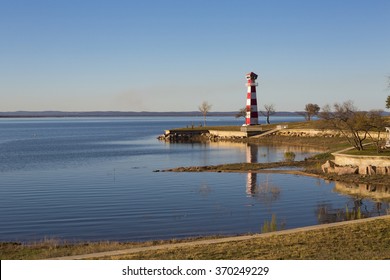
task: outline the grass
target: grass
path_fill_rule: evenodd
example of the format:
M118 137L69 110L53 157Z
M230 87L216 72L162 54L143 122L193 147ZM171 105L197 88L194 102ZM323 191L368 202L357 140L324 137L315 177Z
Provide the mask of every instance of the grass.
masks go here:
M345 224L335 227L284 234L269 234L262 237L254 237L248 240L205 245L186 245L182 247L173 246L167 249L146 251L138 253L101 258L104 259L120 259L124 260L133 259L165 259L205 260L218 259L303 259L307 260L344 259L364 260L379 259L390 259L390 217L380 219L365 221L358 223ZM137 243L104 242L96 243L65 244L56 240L47 240L40 243L29 244L13 243L0 243L0 259L45 259L54 257L133 248L164 244L173 244L185 242L190 240L174 240ZM276 224L276 216L273 223Z
M260 238L255 238L250 240L208 245L201 245L152 251L128 255L114 257L113 259L189 259L198 260L221 259L303 259L307 260L312 259L318 260L325 259L390 259L390 219L386 219L325 229L315 230L284 235L276 235Z
M360 219L362 218L361 207L357 208L357 210L353 209L350 210L348 207L349 206L346 206L345 213L346 219L349 220Z
M307 164L304 162L285 161L283 162L257 163L236 163L216 165L204 166L181 167L165 170L162 171L173 172L243 172L254 171L264 169L268 169L282 167L295 167L304 166Z
M43 259L67 255L73 255L119 249L121 247L119 243L111 242L89 243L75 243L77 244L67 243L56 239L52 239L26 244L16 242L0 243L0 259L19 260L26 260Z
M275 232L276 231L283 230L285 226L285 224L284 223L280 223L278 224L276 216L276 214L273 214L271 218L271 221L265 220L261 229L261 233Z
M354 155L358 155L375 156L390 156L390 150L382 150L379 154L375 145L368 145L364 147L364 150L361 150L353 149L343 152L345 154Z
M296 156L294 152L288 151L290 152L285 152L284 155L284 159L287 161L294 161Z
M330 129L329 125L327 125L325 121L321 120L311 120L311 121L291 122L280 123L260 125L265 129L272 129L276 128L277 125L288 126L289 129Z
M30 243L12 242L0 242L0 259L3 260L7 259L12 260L24 260L45 259L65 256L78 255L102 252L118 250L129 248L135 248L152 246L164 244L173 244L187 241L192 239L174 240L160 240L144 242L116 242L112 241L92 242L67 242L57 239L46 239L44 240Z

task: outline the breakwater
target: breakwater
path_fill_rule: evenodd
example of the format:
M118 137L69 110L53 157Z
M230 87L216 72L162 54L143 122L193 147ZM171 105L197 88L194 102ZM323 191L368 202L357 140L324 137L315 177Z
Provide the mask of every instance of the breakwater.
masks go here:
M330 138L343 136L339 132L332 130L306 129L289 129L287 125L277 125L279 126L267 129L260 126L249 127L238 127L233 130L218 129L214 128L207 129L193 128L189 128L165 130L164 134L159 136L158 139L161 140L171 142L200 141L204 140L217 141L221 140L230 141L245 140L261 138L267 136L275 136L311 138L316 137Z
M205 129L197 128L189 128L177 129L165 130L163 135L160 135L157 139L170 142L179 142L209 140L209 141L228 140L234 141L237 140L242 140L251 137L265 135L270 133L268 132L275 132L280 129L265 130L258 126L253 127L238 127L233 130L220 129L214 128Z
M158 136L158 139L163 141L172 142L180 142L197 141L204 139L209 134L209 130L203 129L205 130L199 129L173 129L171 130L165 130L163 135Z

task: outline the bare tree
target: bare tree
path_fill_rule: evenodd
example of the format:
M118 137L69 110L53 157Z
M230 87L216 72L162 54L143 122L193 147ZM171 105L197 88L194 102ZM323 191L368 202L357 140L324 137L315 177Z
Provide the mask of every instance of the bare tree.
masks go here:
M305 105L305 119L309 121L310 121L312 117L318 115L319 111L320 111L320 107L316 104L309 103Z
M356 107L354 106L352 101L347 101L341 104L335 103L332 110L330 105L324 106L320 117L326 121L331 127L336 129L345 136L349 143L354 146L358 150L363 150L363 146L362 142L366 139L367 133L360 134L360 124L362 119L362 115L358 113Z
M367 122L368 130L368 135L375 145L378 153L382 152L381 137L381 132L385 131L385 128L387 124L385 119L383 116L383 111L381 110L373 110L367 113L368 118Z
M385 122L381 114L381 111L374 111L366 112L357 110L352 101L347 101L341 104L337 103L334 104L333 109L328 105L324 106L320 116L330 127L339 131L348 141L348 142L358 150L364 150L363 142L369 136L376 144L379 152L380 147L379 143L380 137L380 132L384 130ZM375 132L377 136L375 138Z
M236 114L235 117L238 118L244 117L245 119L247 111L246 107L241 108Z
M201 105L200 104L198 108L199 110L202 114L204 118L204 126L206 126L206 117L210 110L212 106L212 105L205 101L203 101Z
M261 114L266 117L266 120L267 124L270 124L270 116L274 114L275 112L275 106L272 104L266 104L264 105L265 111L263 112L264 111L260 111Z

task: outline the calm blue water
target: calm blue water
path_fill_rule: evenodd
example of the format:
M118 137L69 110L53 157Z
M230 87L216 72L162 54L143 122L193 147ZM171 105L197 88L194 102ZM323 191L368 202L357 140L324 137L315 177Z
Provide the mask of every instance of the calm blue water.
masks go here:
M250 232L259 232L265 220L270 220L274 213L282 227L289 228L315 224L330 220L339 211L359 205L369 215L385 214L389 207L388 203L375 203L369 200L359 200L333 191L334 185L317 179L293 175L265 174L184 173L153 172L153 170L184 166L217 164L221 163L255 161L262 162L282 160L284 152L293 150L299 160L316 152L308 149L277 146L250 146L243 144L216 143L204 144L171 144L157 141L156 137L166 129L184 126L202 122L202 118L147 117L133 118L79 118L27 119L0 119L0 241L29 241L53 238L74 241L118 240L122 241L177 238L192 236L216 234L240 234ZM239 125L242 121L226 117L207 118L210 125L233 124Z

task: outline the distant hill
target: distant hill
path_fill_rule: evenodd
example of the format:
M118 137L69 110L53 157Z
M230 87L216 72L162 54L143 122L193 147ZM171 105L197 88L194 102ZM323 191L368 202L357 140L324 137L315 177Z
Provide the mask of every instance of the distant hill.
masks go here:
M16 111L14 112L0 112L0 118L14 118L43 117L121 117L144 116L178 116L176 117L185 116L201 116L201 113L198 111L176 112L150 112L146 111L138 112L129 111L131 112L109 111L99 111L77 112L51 111ZM208 116L234 116L238 113L235 111L229 111L227 112L212 112L208 113ZM299 116L299 113L295 112L290 112L280 111L282 112L277 112L272 116Z

